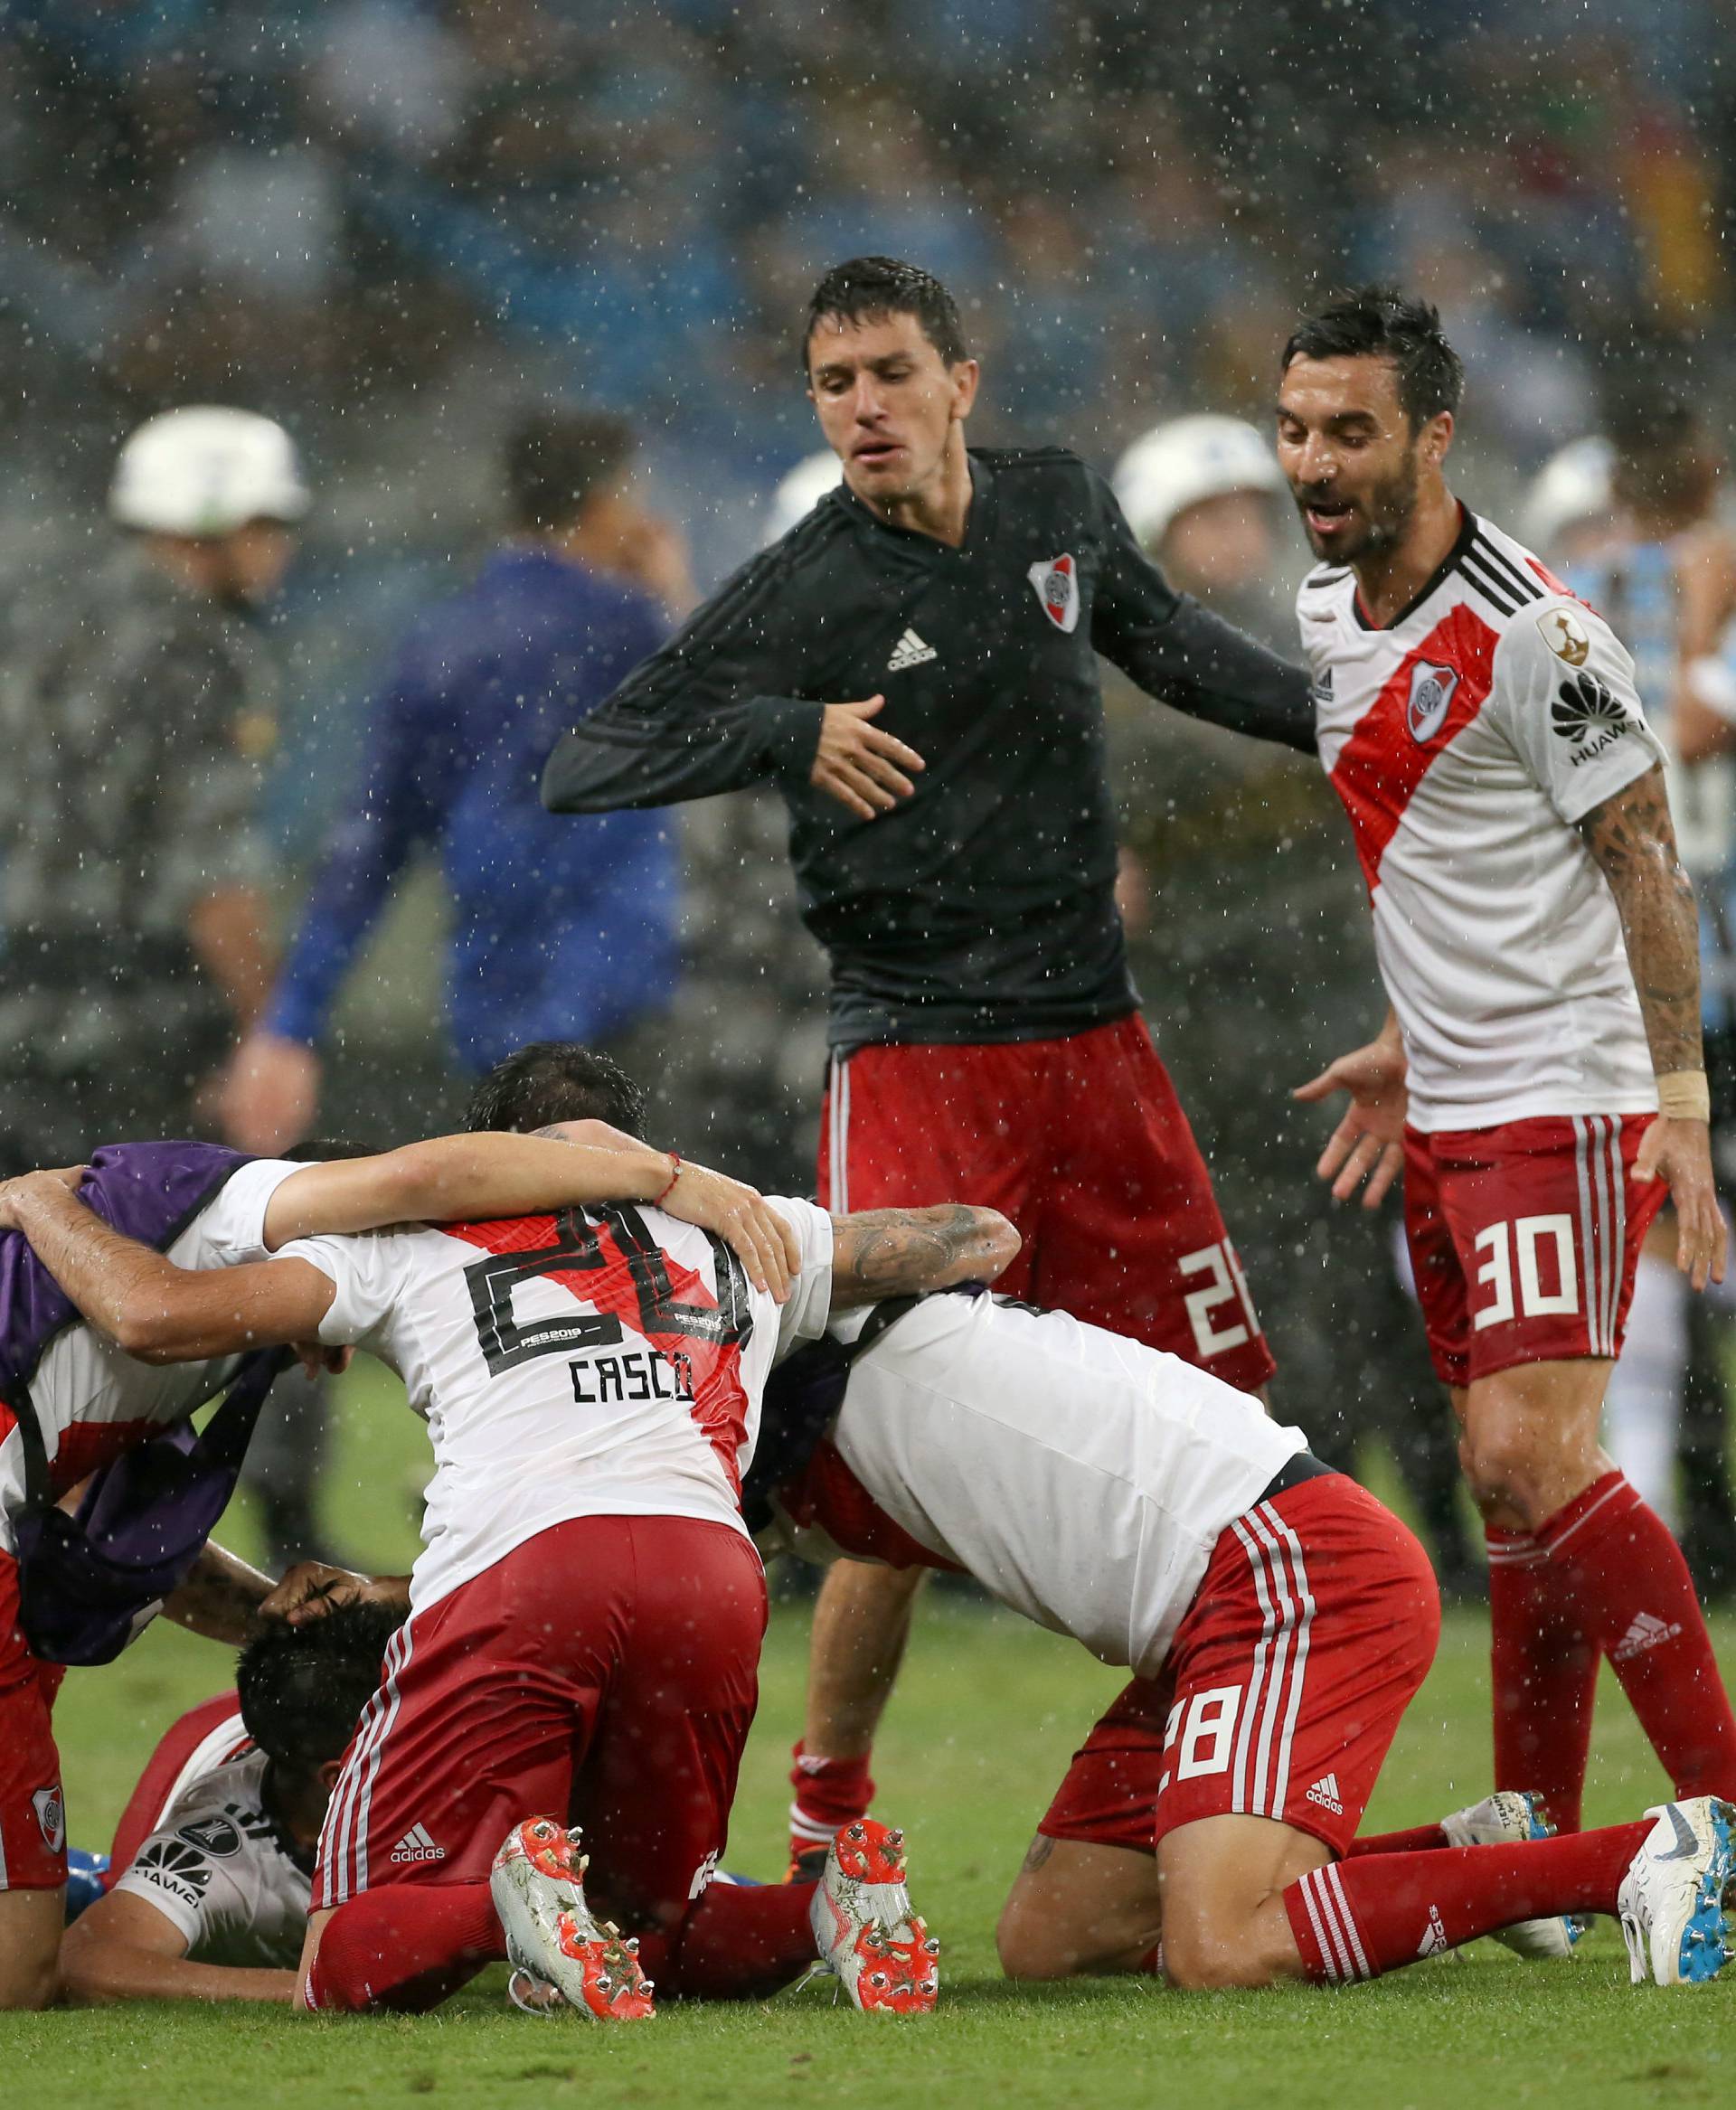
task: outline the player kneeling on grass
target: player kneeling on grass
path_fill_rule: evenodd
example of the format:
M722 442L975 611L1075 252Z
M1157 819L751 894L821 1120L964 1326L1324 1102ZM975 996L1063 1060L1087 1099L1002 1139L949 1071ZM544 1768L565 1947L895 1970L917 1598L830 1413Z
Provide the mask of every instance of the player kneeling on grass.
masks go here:
M1648 1823L1551 1838L1530 1796L1505 1794L1415 1832L1358 1839L1356 1832L1400 1719L1430 1667L1439 1628L1439 1590L1427 1558L1409 1531L1363 1488L1310 1456L1301 1430L1273 1424L1256 1399L1190 1364L1064 1314L978 1291L891 1303L834 1326L853 1345L845 1376L835 1342L805 1352L773 1379L760 1458L743 1495L749 1519L798 1552L964 1570L1015 1610L1137 1673L1077 1754L1005 1907L997 1936L1004 1968L1019 1979L1160 1970L1179 1987L1256 1986L1288 1978L1362 1980L1503 1929L1521 1953L1571 1955L1570 1915L1619 1912L1636 1977L1674 1983L1714 1976L1724 1961L1722 1901L1732 1877L1732 1812L1711 1797L1665 1805ZM864 1752L896 1666L862 1660L838 1634L816 1685L834 1718L852 1723Z
M315 1850L333 1786L358 1717L378 1686L383 1651L401 1615L387 1606L355 1603L302 1627L270 1621L241 1653L234 1690L188 1711L165 1736L144 1770L116 1834L108 1892L81 1914L61 1945L61 1972L66 1992L79 2002L135 1998L293 2001L305 1935Z
M830 1960L856 2005L905 2012L934 2004L934 1954L903 1890L901 1836L869 1820L845 1832L817 1884L741 1889L712 1884L753 1708L767 1608L763 1572L741 1518L738 1491L757 1436L761 1392L776 1356L823 1331L830 1310L998 1272L1017 1251L1017 1235L996 1212L952 1206L833 1219L803 1201L752 1200L770 1217L789 1291L753 1282L723 1239L667 1212L684 1168L627 1137L616 1138L652 1171L647 1204L611 1203L539 1216L293 1241L272 1261L199 1272L117 1235L55 1180L25 1180L8 1191L11 1217L79 1310L112 1337L134 1304L152 1313L154 1354L168 1361L272 1342L363 1346L399 1373L434 1438L436 1467L405 1625L386 1653L383 1681L359 1724L321 1832L301 1980L306 2005L325 2011L425 2010L496 1959L512 1961L521 2005L568 2004L604 2020L649 2013L648 1964L667 1992L755 1998ZM489 1116L514 1128L602 1113L590 1090L619 1074L584 1050L542 1047L517 1078L535 1088L523 1109L488 1091ZM574 1819L599 1846L598 1903L637 1936L637 1950L587 1902Z

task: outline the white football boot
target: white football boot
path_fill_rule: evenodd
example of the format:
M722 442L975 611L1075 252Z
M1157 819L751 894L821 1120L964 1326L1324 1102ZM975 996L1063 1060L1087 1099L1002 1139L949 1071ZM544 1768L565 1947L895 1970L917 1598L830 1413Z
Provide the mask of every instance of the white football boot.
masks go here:
M1714 1979L1733 1953L1726 1946L1725 1903L1736 1894L1736 1808L1715 1797L1665 1804L1645 1813L1657 1821L1632 1860L1618 1891L1618 1914L1629 1957L1631 1983L1642 1985L1649 1977L1660 1985L1698 1984Z
M637 1940L624 1941L613 1923L596 1921L585 1899L582 1880L589 1859L579 1851L580 1834L545 1816L516 1825L495 1858L489 1877L492 1899L505 1932L509 1960L514 1968L508 1996L525 2011L545 2013L562 2003L599 2021L637 2021L653 2016L652 1984L639 1971Z
M901 1832L866 1816L842 1829L834 1840L810 1905L810 1920L821 1956L835 1971L854 2006L865 2011L910 2014L931 2012L938 1998L938 1943L912 1910L906 1886Z
M1528 1793L1499 1790L1477 1804L1450 1814L1440 1822L1449 1844L1456 1847L1522 1842L1552 1837L1557 1828L1544 1817L1540 1796ZM1526 1960L1570 1960L1586 1930L1585 1922L1573 1915L1524 1920L1495 1932L1491 1937Z

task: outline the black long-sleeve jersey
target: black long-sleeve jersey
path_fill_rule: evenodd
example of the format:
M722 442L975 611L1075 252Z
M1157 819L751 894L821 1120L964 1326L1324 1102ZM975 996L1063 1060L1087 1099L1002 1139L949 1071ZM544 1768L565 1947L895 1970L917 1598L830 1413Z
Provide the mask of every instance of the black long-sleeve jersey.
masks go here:
M542 781L552 811L589 812L671 803L775 780L787 802L803 917L832 962L831 1043L1006 1041L1071 1034L1125 1014L1136 1005L1114 895L1117 843L1096 654L1102 653L1150 694L1192 715L1312 752L1315 722L1307 677L1172 588L1138 546L1107 483L1069 451L971 450L972 504L962 547L885 524L843 485L785 537L739 571L676 636L556 746ZM809 784L824 704L885 693L878 720L925 758L913 796L868 822Z

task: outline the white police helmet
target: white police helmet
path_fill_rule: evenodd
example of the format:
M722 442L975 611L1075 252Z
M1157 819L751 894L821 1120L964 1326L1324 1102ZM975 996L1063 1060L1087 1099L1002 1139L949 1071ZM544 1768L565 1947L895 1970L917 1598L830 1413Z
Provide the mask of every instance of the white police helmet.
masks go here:
M768 541L778 541L797 524L829 491L842 480L842 461L829 448L807 457L783 477L773 493L768 515Z
M1521 531L1525 544L1546 556L1561 536L1571 527L1599 519L1613 511L1614 452L1609 441L1599 436L1588 436L1565 446L1547 461L1530 485L1522 515Z
M1286 485L1272 451L1253 425L1226 415L1202 412L1163 423L1132 444L1118 462L1112 479L1116 495L1138 540L1150 548L1157 545L1179 514L1203 500L1237 492L1282 494Z
M200 406L174 410L151 418L131 433L119 452L108 499L110 515L123 526L151 532L201 538L225 535L257 519L298 522L307 512L311 497L301 478L296 451L287 431L267 417L231 408Z

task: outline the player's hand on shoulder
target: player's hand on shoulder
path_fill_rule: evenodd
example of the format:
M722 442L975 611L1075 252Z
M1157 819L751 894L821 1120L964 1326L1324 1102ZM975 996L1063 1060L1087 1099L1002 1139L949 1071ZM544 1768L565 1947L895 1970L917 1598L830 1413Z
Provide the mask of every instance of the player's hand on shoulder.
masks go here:
M1662 1178L1667 1184L1678 1227L1677 1265L1697 1292L1725 1278L1728 1230L1717 1197L1711 1154L1709 1125L1704 1121L1660 1116L1648 1126L1635 1163L1636 1182Z
M871 820L912 795L915 787L910 777L926 768L922 758L904 742L872 721L885 705L883 694L864 700L825 704L810 782L863 819Z
M769 1293L779 1305L788 1300L792 1279L800 1268L799 1246L795 1229L754 1188L684 1159L673 1185L658 1204L667 1214L721 1237L741 1262L756 1289Z
M259 1619L281 1621L291 1625L306 1625L354 1603L374 1603L404 1613L408 1608L408 1578L400 1576L373 1578L316 1560L307 1560L291 1567L256 1609Z
M1335 1060L1326 1070L1292 1092L1294 1098L1309 1103L1326 1100L1340 1090L1350 1093L1351 1103L1318 1161L1316 1176L1331 1182L1334 1199L1348 1201L1366 1179L1362 1203L1368 1209L1379 1207L1403 1168L1403 1133L1408 1106L1405 1060L1401 1045L1390 1036L1386 1035Z

